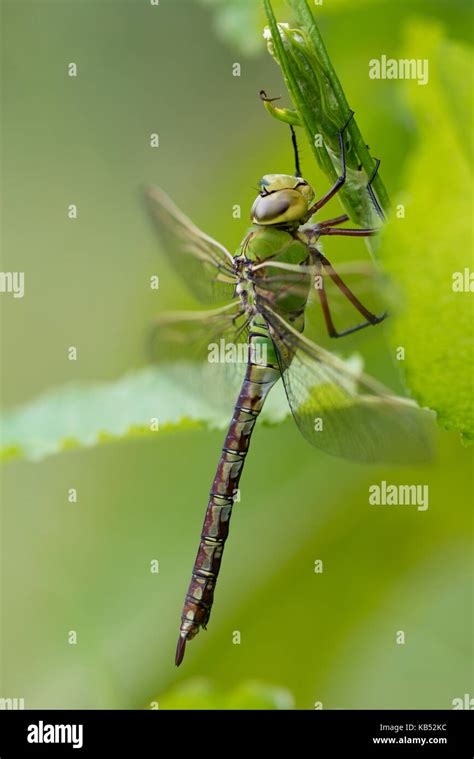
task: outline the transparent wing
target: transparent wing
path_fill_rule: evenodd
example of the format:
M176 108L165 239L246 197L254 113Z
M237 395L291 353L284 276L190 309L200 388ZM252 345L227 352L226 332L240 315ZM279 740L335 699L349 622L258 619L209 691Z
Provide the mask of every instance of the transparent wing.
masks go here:
M290 292L295 297L306 298L305 309L305 335L318 343L327 336L319 295L319 290L323 285L327 296L331 313L337 328L344 329L354 326L364 320L354 307L335 285L324 267L318 268L310 261L301 266L273 261L263 262L253 268L256 283L260 294L271 301L272 308L285 318L285 312L279 307L278 298L272 297L275 292ZM380 274L371 263L359 262L346 262L336 265L337 272L354 293L375 313L383 312L383 305L380 301ZM304 277L304 274L308 275L310 285ZM388 286L384 283L384 292Z
M279 311L285 311L285 301L291 301L295 298L305 303L316 272L315 266L309 260L299 265L284 263L274 259L262 262L252 267L252 278L261 299L271 301L274 307Z
M349 368L347 364L318 346L296 330L268 306L261 304L260 309L267 322L276 350L287 397L295 420L303 436L312 444L334 455L369 463L386 462L396 464L419 463L431 460L432 452L429 429L433 419L411 401L391 395L386 388L371 378Z
M235 286L237 282L233 266L233 257L226 248L203 232L190 221L164 192L157 188L149 188L147 195L147 204L164 250L173 267L183 279L194 296L203 304L212 304L226 302L235 297Z
M194 364L207 364L216 368L216 382L224 385L223 391L231 395L233 399L244 375L248 356L248 345L249 319L238 301L227 306L209 311L188 311L163 313L157 317L151 327L148 342L148 353L151 361L158 362L185 360Z
M328 273L323 268L320 272L308 257L308 261L303 264L291 264L272 259L259 263L252 267L252 273L260 272L259 276L256 282L261 289L273 290L275 286L289 284L294 288L300 285L302 294L307 291L306 284L302 279L302 274L309 274L311 278L311 284L315 289L315 276L321 274L326 281L330 279ZM347 278L358 278L354 281L362 282L365 289L377 282L378 273L372 265L362 261L356 262L345 262L337 266L337 273Z

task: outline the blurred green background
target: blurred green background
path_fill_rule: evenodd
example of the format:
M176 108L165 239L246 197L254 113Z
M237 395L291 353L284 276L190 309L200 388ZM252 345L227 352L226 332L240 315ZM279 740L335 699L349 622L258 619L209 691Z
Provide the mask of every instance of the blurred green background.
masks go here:
M147 708L153 700L165 706L255 707L267 686L283 689L279 705L311 710L318 701L326 708L451 708L452 700L472 690L472 454L454 433L439 432L437 462L424 470L365 467L333 459L307 446L291 420L277 428L257 428L244 472L209 629L188 646L185 662L178 671L173 664L179 619L223 434L209 431L180 431L145 442L136 441L66 453L37 464L12 461L2 469L2 697L23 697L27 708ZM269 118L258 101L258 90L284 95L280 73L262 43L257 0L228 3L161 0L158 8L144 2L107 1L3 2L2 270L25 271L25 298L2 297L2 403L7 409L71 380L110 380L146 363L144 346L147 326L156 312L193 303L161 255L141 203L140 188L151 181L161 185L198 225L234 251L243 235L258 180L263 173L293 170L287 129ZM417 140L416 123L403 97L403 82L369 81L368 60L384 53L397 58L410 17L422 23L442 22L448 37L466 42L471 29L469 2L334 2L317 10L327 48L372 153L382 158L383 179L391 194L403 189L403 171ZM381 481L430 485L430 508L368 506L368 486ZM372 370L384 377L394 373L382 330L376 334L357 334L338 350L363 352ZM362 240L331 240L324 249L333 262L369 259ZM305 174L322 195L328 183L316 169L308 145L300 145ZM68 204L78 204L78 221L67 220ZM150 291L149 277L159 274L160 291ZM66 360L69 345L78 347L78 361ZM67 77L67 63L78 64L78 78ZM151 132L159 133L160 148L148 146ZM68 503L68 489L78 488L78 503ZM150 574L150 560L159 559L160 574ZM340 206L334 200L324 215L337 215ZM233 205L241 204L242 220L232 218ZM77 646L67 643L69 630L77 631ZM232 63L241 62L241 77L232 76ZM316 559L324 560L324 573L314 574ZM395 643L398 630L405 631L406 645ZM231 642L234 630L241 631L241 645ZM193 685L192 678L207 678L207 686ZM181 686L192 696L175 697ZM229 691L245 694L232 702Z

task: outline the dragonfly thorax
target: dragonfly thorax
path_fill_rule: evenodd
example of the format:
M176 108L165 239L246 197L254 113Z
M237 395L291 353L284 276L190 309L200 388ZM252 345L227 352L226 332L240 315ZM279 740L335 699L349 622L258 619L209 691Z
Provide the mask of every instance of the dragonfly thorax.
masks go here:
M255 290L252 277L249 275L253 262L243 256L241 256L235 259L236 272L239 278L239 280L236 286L236 292L240 298L240 299L245 310L248 314L253 314L255 311Z
M284 174L267 174L260 181L261 191L255 200L251 210L251 219L254 224L265 226L280 225L297 226L307 220L309 210L315 195L313 188L303 178Z

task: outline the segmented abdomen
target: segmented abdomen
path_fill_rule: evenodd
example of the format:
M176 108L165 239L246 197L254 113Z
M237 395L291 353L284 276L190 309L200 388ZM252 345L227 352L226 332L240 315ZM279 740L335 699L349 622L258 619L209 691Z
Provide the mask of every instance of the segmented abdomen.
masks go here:
M181 620L180 631L176 655L176 664L179 665L183 658L186 641L195 637L201 626L205 627L208 621L213 600L214 590L221 562L225 541L228 535L231 512L254 426L269 391L281 375L276 365L249 363L242 386L227 433L208 502L200 543L193 569L191 581L186 596ZM261 333L248 336L251 342L257 337L261 340Z

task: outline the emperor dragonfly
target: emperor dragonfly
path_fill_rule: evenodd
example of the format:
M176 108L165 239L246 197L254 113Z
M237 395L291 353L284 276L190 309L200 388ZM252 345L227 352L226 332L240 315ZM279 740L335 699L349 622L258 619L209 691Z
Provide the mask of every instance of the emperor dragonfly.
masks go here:
M216 585L234 501L255 422L272 387L281 377L291 409L300 431L310 443L335 455L366 462L424 460L429 444L415 404L394 395L370 376L351 371L346 364L304 335L305 312L312 284L318 279L317 292L329 335L335 339L381 322L386 316L372 314L348 287L316 245L320 237L332 235L365 236L377 234L377 229L356 229L339 227L350 218L345 215L308 225L309 220L340 190L346 179L344 132L353 113L339 132L341 175L328 192L318 201L310 184L301 176L295 137L292 129L296 166L295 175L268 174L260 182L260 191L251 209L251 226L233 257L226 248L199 229L180 211L162 190L150 188L148 196L151 211L165 250L199 302L209 305L229 300L229 304L210 311L167 314L157 319L160 331L192 341L197 331L215 337L224 336L235 344L244 342L249 348L245 374L223 446L209 498L201 538L183 608L175 662L179 666L183 659L186 645L209 620ZM322 274L329 277L365 320L343 332L335 329ZM378 213L383 215L371 187L379 161L366 187Z

